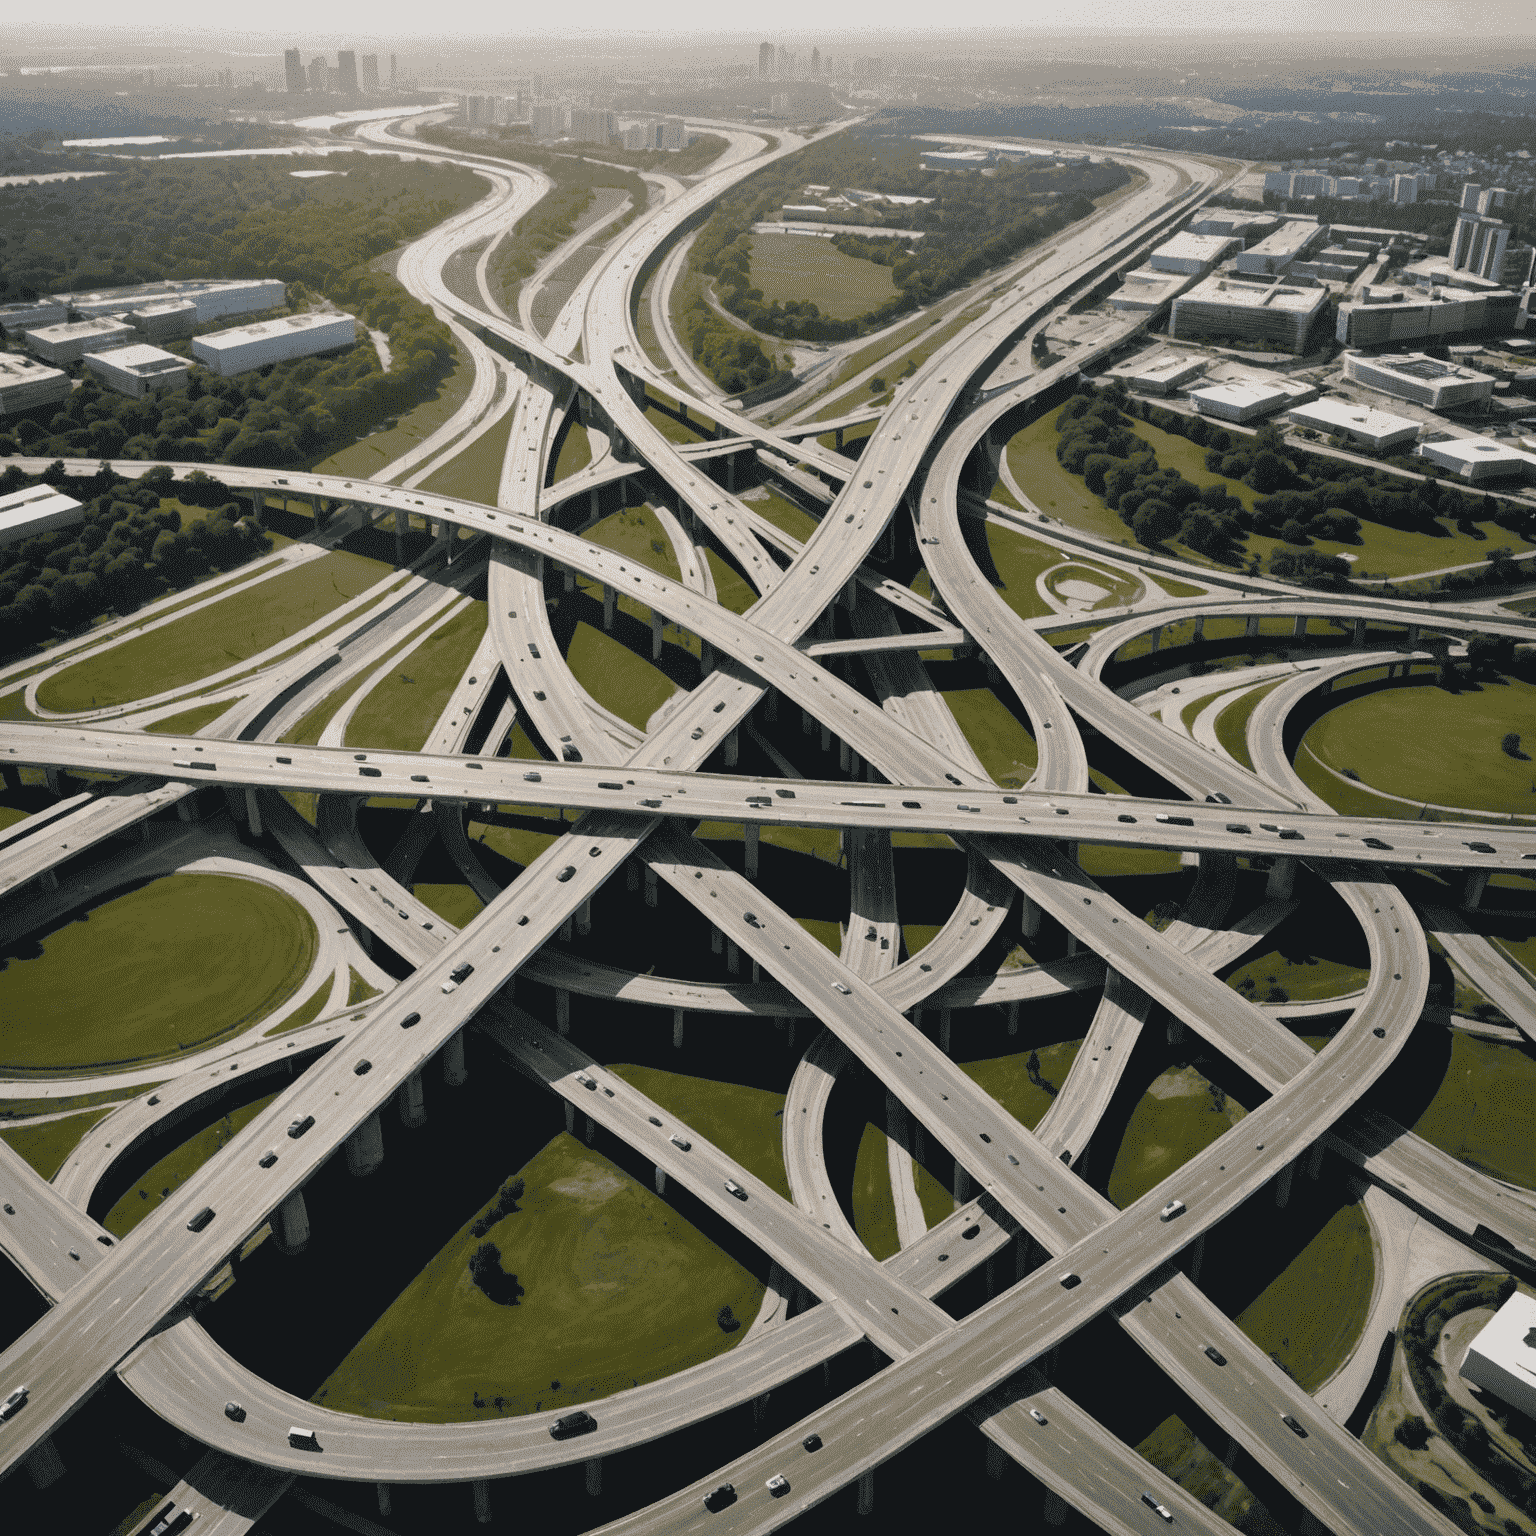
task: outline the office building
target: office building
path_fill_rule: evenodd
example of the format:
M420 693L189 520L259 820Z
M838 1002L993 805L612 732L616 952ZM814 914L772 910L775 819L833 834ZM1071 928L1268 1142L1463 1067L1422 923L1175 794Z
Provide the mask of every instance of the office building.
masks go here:
M822 70L822 61L819 48L813 47L810 58L810 76L814 79L820 78Z
M316 313L285 317L232 328L194 339L192 346L194 358L225 378L274 363L304 357L353 344L356 338L356 321L348 314Z
M135 339L133 327L124 320L107 316L65 323L24 332L24 340L29 349L46 362L62 365L77 361L87 353L125 345Z
M140 305L126 312L126 317L145 342L154 343L181 338L192 335L198 323L197 306L194 300L186 298L171 298Z
M657 148L668 151L679 151L687 147L688 139L685 124L681 118L664 118L657 126Z
M1243 423L1271 415L1284 408L1300 404L1317 393L1313 386L1293 382L1274 375L1256 375L1251 378L1225 381L1189 391L1187 397L1199 413L1220 420Z
M1352 348L1436 338L1504 331L1514 326L1520 296L1508 290L1474 291L1463 289L1436 288L1426 297L1413 296L1401 288L1367 287L1360 300L1339 305L1335 340Z
M791 79L791 57L786 47L779 45L776 50L775 59L775 77L781 80Z
M1416 204L1419 188L1417 175L1397 174L1392 179L1392 198L1394 203L1400 205Z
M1131 388L1143 393L1155 395L1167 395L1203 372L1206 365L1203 359L1185 353L1159 353L1149 358L1138 359L1121 373Z
M1419 455L1449 470L1468 483L1475 483L1520 477L1529 480L1536 480L1536 456L1507 443L1479 436L1422 443L1417 451Z
M397 56L391 52L389 67L389 83L392 90L396 87L398 78Z
M318 56L310 62L307 73L309 90L323 94L329 90L329 67L324 59Z
M379 94L380 84L377 55L364 55L359 62L360 70L360 81L362 92L368 95Z
M1110 297L1111 306L1118 312L1150 315L1158 311L1197 282L1197 276L1178 272L1160 271L1145 265L1126 274L1120 287Z
M628 151L642 151L654 147L654 130L651 124L633 124L623 129L621 139L622 147Z
M8 336L18 335L27 330L59 324L68 318L67 306L55 297L17 302L0 306L0 326Z
M1264 276L1283 275L1293 262L1326 240L1330 229L1327 225L1292 220L1285 223L1236 257L1236 268L1239 273Z
M1510 230L1502 221L1491 217L1492 210L1502 205L1506 194L1503 189L1484 189L1470 182L1464 187L1458 219L1451 239L1449 260L1452 270L1468 272L1494 282L1500 281Z
M1168 335L1181 339L1192 337L1225 337L1241 345L1301 352L1317 316L1326 308L1329 296L1327 288L1294 284L1261 284L1212 275L1174 301Z
M1326 399L1295 407L1288 412L1287 421L1299 427L1310 428L1330 437L1338 434L1376 450L1405 448L1417 441L1421 425L1413 420L1335 399Z
M339 91L344 95L353 96L358 95L358 75L355 51L343 50L338 52L337 79Z
M1437 411L1492 398L1495 381L1493 377L1456 364L1443 362L1421 353L1412 353L1369 357L1351 352L1344 359L1346 377L1379 392L1416 403Z
M289 48L284 52L285 80L286 90L292 94L301 94L306 90L307 80L299 48Z
M1192 219L1189 226L1190 233L1198 235L1234 236L1244 240L1261 238L1276 228L1280 220L1273 214L1257 214L1225 209L1205 209Z
M764 42L760 44L758 58L758 76L762 79L772 78L774 59L774 49L772 43Z
M142 398L185 388L189 377L189 365L186 359L147 344L141 343L87 355L83 361L84 367L98 377L105 386L120 394Z
M1236 238L1180 232L1152 251L1145 265L1156 271L1203 275L1242 243Z
M0 547L15 545L39 534L82 523L84 515L83 505L49 484L43 483L0 497Z
M0 415L8 415L64 400L70 395L71 381L65 372L16 353L0 352Z
M1536 1300L1517 1290L1472 1340L1459 1371L1460 1377L1528 1418L1536 1418Z
M605 145L611 142L616 132L616 117L611 110L591 108L572 108L570 115L569 135L576 142Z
M534 102L531 117L532 132L536 139L547 140L559 138L567 131L568 111L562 103L552 100L539 100Z
M66 306L75 317L83 319L98 315L129 312L144 305L180 299L191 300L196 306L198 323L207 323L227 315L251 313L283 306L286 302L286 287L280 279L197 279L155 282L119 288L52 295L53 302Z

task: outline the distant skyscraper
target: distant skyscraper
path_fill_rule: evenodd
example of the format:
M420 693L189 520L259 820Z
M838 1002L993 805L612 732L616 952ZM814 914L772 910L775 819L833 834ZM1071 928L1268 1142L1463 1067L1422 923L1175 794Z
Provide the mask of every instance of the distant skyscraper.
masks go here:
M329 68L324 58L316 57L311 63L308 69L309 88L314 91L323 93L327 91Z
M338 64L337 68L338 88L342 94L353 96L358 95L358 75L355 51L338 51Z
M784 79L789 78L791 70L791 62L789 52L783 45L779 45L776 50L775 71L777 78Z
M306 88L306 78L299 48L286 49L284 55L286 90L290 93L303 93Z
M364 55L360 62L361 74L361 86L364 94L377 94L380 86L377 55Z
M391 88L395 88L397 81L397 57L393 52L390 56L390 69L389 80Z
M759 78L770 78L773 72L774 49L772 44L766 41L760 44L758 60L758 72Z
M810 73L813 78L819 78L821 74L821 56L818 48L813 48L811 55L810 68Z

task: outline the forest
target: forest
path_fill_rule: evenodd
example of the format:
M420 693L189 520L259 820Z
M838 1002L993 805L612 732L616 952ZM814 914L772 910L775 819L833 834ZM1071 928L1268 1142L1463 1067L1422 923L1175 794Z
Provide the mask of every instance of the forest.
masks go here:
M0 656L38 646L57 633L73 633L107 612L124 614L213 573L238 566L270 548L270 538L255 520L244 516L225 485L206 477L173 487L181 502L215 509L184 529L182 511L164 500L172 491L171 469L159 466L137 481L126 482L105 467L88 480L71 480L57 463L40 478L84 502L84 520L79 526L46 532L0 550ZM11 464L0 475L0 496L38 481Z

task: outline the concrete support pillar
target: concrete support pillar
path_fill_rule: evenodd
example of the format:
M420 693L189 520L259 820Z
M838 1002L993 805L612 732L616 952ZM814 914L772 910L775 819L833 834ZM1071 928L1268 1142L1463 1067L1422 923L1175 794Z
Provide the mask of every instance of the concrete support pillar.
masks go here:
M60 769L50 765L44 769L45 784L50 793L56 796L62 796Z
M1069 1512L1067 1504L1054 1492L1046 1491L1042 1513L1045 1522L1054 1527L1059 1527L1065 1523Z
M1266 898L1273 900L1289 899L1293 893L1296 871L1296 859L1289 857L1278 857L1270 871L1266 885Z
M713 648L710 643L701 639L701 670L703 675L707 676L713 672L715 665Z
M802 734L808 736L813 733L816 723L810 712L801 708L801 724Z
M1196 642L1202 639L1204 630L1205 616L1202 614L1197 616L1194 620L1193 638Z
M565 1036L569 1034L570 1026L570 994L567 989L559 988L555 990L556 1025L558 1033Z
M294 1190L279 1206L276 1215L276 1233L279 1249L286 1255L296 1255L304 1251L308 1244L310 1233L310 1224L302 1190Z
M938 1041L941 1052L946 1055L950 1054L952 1034L952 1009L944 1006L940 1011L939 1036Z
M711 952L716 955L722 954L724 949L724 935L719 928L711 926Z
M1229 1471L1233 1466L1238 1456L1239 1444L1234 1437L1228 1436L1226 1447L1223 1457L1223 1464Z
M645 901L646 907L655 908L658 904L658 878L654 869L647 866L644 873Z
M984 1267L984 1277L985 1295L988 1300L992 1299L996 1293L996 1254L987 1257Z
M613 626L616 598L616 590L605 584L603 588L603 629L610 632Z
M406 562L405 539L408 528L408 513L401 507L395 511L393 523L395 550L395 564L403 566Z
M874 1474L872 1470L860 1477L857 1487L857 1513L861 1516L867 1516L874 1511L875 1497Z
M1026 939L1033 939L1038 937L1043 912L1036 902L1021 893L1020 902L1021 936Z
M1067 953L1069 956L1076 955L1079 951L1080 946L1078 936L1074 933L1068 933L1066 941L1067 945Z
M857 778L861 772L862 761L858 752L849 748L849 772L851 777Z
M575 1127L575 1106L567 1101L564 1105L565 1128L568 1135L574 1135Z
M576 932L583 937L590 934L592 926L590 898L583 901L577 910L575 917Z
M1259 628L1259 619L1257 615L1252 615L1247 618L1245 625L1245 636L1250 638L1257 636Z
M1408 625L1406 635L1406 642L1408 650L1415 650L1419 646L1421 630L1419 625Z
M1205 1248L1205 1235L1203 1232L1189 1248L1188 1271L1189 1277L1192 1283L1198 1283L1199 1278L1202 1267Z
M584 1116L584 1140L586 1145L590 1147L593 1142L595 1134L595 1123L591 1116Z
M684 1042L685 1020L685 1009L675 1008L673 1012L672 1041L673 1049L681 1049Z
M575 589L575 570L570 567L564 567L562 573L562 589L565 594L571 594Z
M593 486L590 491L589 498L589 514L593 520L597 520L601 513L599 487Z
M832 734L829 726L825 724L821 724L820 729L820 749L825 752L829 751L832 744Z
M736 484L736 455L733 453L726 456L725 466L726 476L726 488L729 494L735 494Z
M472 1483L474 1512L477 1523L490 1524L492 1517L489 1480L481 1479Z
M38 1490L44 1490L58 1481L65 1473L65 1466L52 1437L41 1442L26 1459L27 1472L33 1487Z
M244 792L246 815L252 837L261 838L264 832L255 788L247 787Z
M364 1177L374 1172L381 1166L384 1159L384 1149L379 1115L375 1111L345 1141L345 1155L348 1172L355 1177Z
M1304 615L1297 615L1294 622L1293 629L1293 638L1302 638L1306 636L1308 618Z
M778 707L779 697L777 689L771 688L766 691L763 703L763 718L768 722L776 722L778 717Z
M445 1085L452 1087L462 1086L467 1079L463 1032L455 1033L445 1044L441 1054L442 1079Z
M570 943L574 935L574 923L572 915L568 915L563 921L559 930L560 940L565 943Z
M1308 1178L1315 1182L1320 1176L1326 1148L1323 1141L1319 1140L1313 1146L1308 1156L1307 1167Z
M1167 1023L1166 1034L1168 1045L1177 1046L1184 1040L1185 1028L1183 1021L1170 1013Z
M732 975L740 975L740 949L734 941L726 941L726 958L728 972Z
M986 1445L986 1472L988 1477L994 1480L1001 1479L1009 1459L1006 1452L994 1442L987 1440Z
M1478 909L1488 884L1490 872L1486 869L1468 871L1463 888L1462 905L1466 910L1473 911Z
M834 433L835 447L837 451L841 451L844 445L844 428L840 426L835 429Z
M626 863L625 869L626 873L626 890L632 894L638 892L640 885L640 868L634 859L630 859Z
M1162 634L1162 627L1160 626L1151 631L1150 636L1150 653L1155 654L1160 650Z
M665 1193L667 1176L665 1171L659 1164L654 1167L654 1187L657 1195L662 1197Z
M964 1204L969 1198L969 1177L965 1168L957 1163L954 1169L952 1185L952 1196L958 1204Z
M603 1480L603 1462L601 1457L593 1457L587 1459L585 1463L585 1486L587 1494L592 1497L601 1496Z
M739 734L738 729L734 728L725 737L723 754L724 764L727 768L733 768L737 765L739 757Z
M650 616L651 648L651 658L653 662L659 660L662 654L664 621L662 615L657 611L653 609Z
M58 890L59 882L57 873L53 868L44 871L40 877L40 882L45 890L52 892Z
M1033 1240L1021 1233L1014 1245L1015 1257L1014 1276L1015 1282L1023 1280L1031 1268L1031 1251L1033 1247Z
M846 774L850 772L850 750L846 741L839 740L839 769Z
M1274 1199L1276 1208L1281 1209L1285 1208L1289 1200L1292 1187L1295 1165L1291 1162L1277 1176L1274 1183Z
M426 1122L426 1114L421 1073L417 1071L409 1076L401 1085L397 1094L398 1110L402 1125L408 1128L417 1128Z
M1007 1035L1012 1036L1017 1035L1019 1020L1019 1004L1016 1000L1008 1003L1007 1008Z
M381 1516L388 1517L392 1515L392 1491L390 1485L384 1482L376 1482L376 1492L379 1512Z

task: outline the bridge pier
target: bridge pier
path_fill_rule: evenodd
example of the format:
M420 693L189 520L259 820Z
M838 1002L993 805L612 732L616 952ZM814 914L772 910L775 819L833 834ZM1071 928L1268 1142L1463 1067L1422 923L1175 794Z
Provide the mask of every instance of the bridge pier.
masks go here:
M567 566L562 568L562 592L567 595L575 591L575 570L571 567Z
M1282 1209L1287 1206L1291 1193L1295 1164L1290 1162L1277 1176L1274 1183L1274 1201L1277 1209Z
M1159 626L1150 632L1150 653L1155 654L1160 650L1162 634L1162 626Z
M400 1086L397 1095L398 1112L402 1123L406 1128L416 1128L427 1122L421 1074L419 1070L410 1075Z
M1307 617L1304 615L1297 615L1294 621L1293 628L1293 638L1302 638L1306 636L1307 632Z
M573 939L574 925L573 916L568 914L562 922L559 932L559 936L562 942L569 943Z
M1021 893L1020 902L1021 936L1026 939L1038 938L1042 917L1042 910L1036 902Z
M41 1442L26 1459L27 1472L33 1487L40 1491L48 1488L62 1478L66 1470L65 1465L51 1436Z
M1008 1036L1014 1036L1018 1033L1019 1017L1019 1004L1016 999L1008 1003L1006 1008L1007 1032Z
M376 1482L376 1493L380 1516L389 1517L392 1513L392 1491L390 1485L384 1482Z
M474 1512L477 1522L483 1524L490 1523L492 1516L489 1480L481 1479L472 1483Z
M1223 1457L1223 1464L1229 1471L1233 1466L1239 1453L1239 1444L1234 1437L1228 1436L1226 1448Z
M715 668L714 653L712 645L707 641L701 641L701 671L704 676L710 675Z
M1167 1043L1171 1046L1178 1046L1184 1040L1185 1028L1183 1021L1175 1015L1169 1014L1166 1030Z
M815 727L816 723L810 712L801 708L801 724L802 734L807 736L811 735Z
M658 878L654 869L647 865L644 876L645 900L647 907L654 908L658 906Z
M452 1087L462 1086L467 1079L463 1035L462 1031L452 1036L444 1045L441 1055L442 1078L445 1085Z
M244 792L246 815L251 835L256 838L260 838L264 835L264 831L255 788L247 787Z
M590 1147L593 1143L595 1132L595 1122L591 1116L584 1116L584 1140L586 1145Z
M658 1163L654 1168L654 1186L657 1196L664 1196L666 1187L667 1176L665 1171Z
M1199 1277L1203 1263L1205 1247L1205 1236L1203 1232L1191 1246L1189 1250L1188 1274L1192 1283L1198 1283Z
M651 658L653 662L661 658L662 653L664 621L660 613L652 608L650 616L651 648Z
M406 562L405 537L408 527L408 515L403 507L395 510L393 522L395 547L395 562L397 566L404 566Z
M1250 615L1247 619L1245 625L1245 637L1251 638L1257 636L1259 632L1259 617L1256 615Z
M1285 900L1292 896L1296 872L1296 859L1289 857L1277 857L1270 871L1266 884L1266 898L1273 900Z
M555 991L556 1023L558 1033L563 1036L568 1036L570 1029L570 994L568 990L558 987Z
M946 1055L950 1055L952 1036L952 1007L941 1007L940 1012L939 1034L938 1042L941 1052Z
M747 823L744 828L745 873L747 878L755 881L759 874L760 826L754 823Z
M384 1162L384 1152L381 1123L376 1111L346 1138L345 1155L348 1172L355 1177L365 1177L376 1171Z
M957 1163L954 1169L952 1184L952 1196L958 1205L964 1205L969 1198L969 1177L965 1168Z
M716 955L722 954L724 949L724 935L720 929L712 925L711 930L711 952Z
M740 975L740 949L734 941L726 941L726 959L728 972L732 975Z
M873 1512L875 1503L874 1471L862 1475L858 1482L857 1502L856 1509L859 1516L867 1516Z
M564 1105L565 1126L567 1135L574 1135L575 1127L575 1106L567 1101Z
M674 1008L673 1012L672 1043L674 1049L681 1049L684 1041L685 1021L685 1010L681 1008Z
M737 728L733 728L726 736L723 747L723 753L724 765L728 768L736 767L739 756L739 734Z
M45 784L50 793L62 797L63 793L61 786L61 772L57 767L49 766L44 769Z
M1367 621L1362 618L1355 618L1352 624L1352 647L1357 648L1363 648L1366 640Z
M1204 613L1196 616L1194 620L1193 641L1199 641L1203 639L1205 617Z
M591 913L591 902L589 898L581 903L577 910L575 921L576 932L583 937L589 934L592 926Z
M596 1497L601 1494L603 1481L603 1462L601 1457L595 1457L585 1460L585 1486L588 1496Z
M736 453L726 455L725 465L726 483L727 492L734 495L736 488Z
M1463 888L1462 905L1467 911L1474 911L1478 909L1488 884L1490 872L1486 869L1468 871Z
M610 632L613 626L616 596L615 589L605 584L603 588L603 629Z
M292 1256L302 1253L309 1243L310 1225L302 1189L293 1191L281 1204L276 1213L276 1233L279 1249L285 1255Z
M820 726L820 750L824 752L830 751L833 739L830 727L823 722Z

